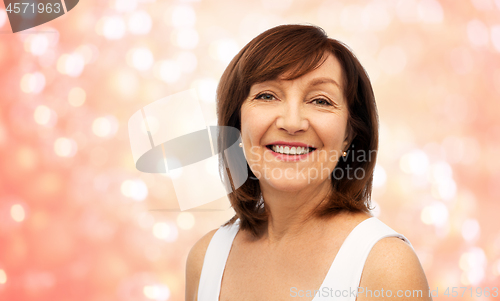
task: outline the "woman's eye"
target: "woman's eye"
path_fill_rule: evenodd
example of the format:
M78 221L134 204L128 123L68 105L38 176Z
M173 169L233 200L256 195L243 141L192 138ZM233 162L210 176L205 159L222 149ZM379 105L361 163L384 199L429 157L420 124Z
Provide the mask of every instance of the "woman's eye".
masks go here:
M256 99L260 99L269 101L274 99L275 98L272 94L266 93L262 93L264 94L259 94L256 98Z
M331 106L332 104L328 101L326 99L318 98L319 99L315 99L311 102L315 102L320 105L324 105Z

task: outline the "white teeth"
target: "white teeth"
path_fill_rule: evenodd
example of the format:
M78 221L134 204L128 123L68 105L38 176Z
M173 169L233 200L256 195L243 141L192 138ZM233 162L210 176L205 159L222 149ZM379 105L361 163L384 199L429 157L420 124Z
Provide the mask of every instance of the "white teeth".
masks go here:
M313 150L307 147L296 147L280 146L273 145L272 148L272 150L278 153L280 153L290 155L300 155L308 153L312 151Z

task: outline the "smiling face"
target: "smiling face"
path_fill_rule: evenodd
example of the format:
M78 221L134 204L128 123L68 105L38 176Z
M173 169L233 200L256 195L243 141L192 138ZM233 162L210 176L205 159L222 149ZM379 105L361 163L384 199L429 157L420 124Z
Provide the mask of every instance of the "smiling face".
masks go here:
M330 185L330 176L343 152L349 146L347 126L349 111L343 92L342 68L338 60L331 54L327 54L327 58L320 67L294 80L285 80L281 78L252 85L248 96L241 108L241 132L245 156L252 171L259 181L263 192L269 189L284 191L299 191L307 187L316 189L321 185Z

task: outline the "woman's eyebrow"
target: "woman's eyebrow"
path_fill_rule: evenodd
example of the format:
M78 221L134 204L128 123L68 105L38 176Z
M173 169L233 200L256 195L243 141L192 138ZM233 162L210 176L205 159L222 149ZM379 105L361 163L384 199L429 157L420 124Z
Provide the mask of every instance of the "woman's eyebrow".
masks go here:
M323 84L328 83L332 84L336 86L340 89L340 85L333 79L328 77L322 77L320 78L316 78L311 81L310 81L309 85L312 86L320 85Z

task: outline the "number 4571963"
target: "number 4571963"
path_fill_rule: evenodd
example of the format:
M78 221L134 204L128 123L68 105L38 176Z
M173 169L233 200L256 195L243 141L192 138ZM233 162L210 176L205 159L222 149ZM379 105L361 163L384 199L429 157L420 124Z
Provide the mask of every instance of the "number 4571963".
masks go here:
M9 3L6 9L6 12L11 13L19 14L20 13L24 14L26 13L30 13L34 14L35 12L40 13L56 13L56 14L61 12L61 4L57 3L51 4L53 3L39 3L36 7L34 3Z

